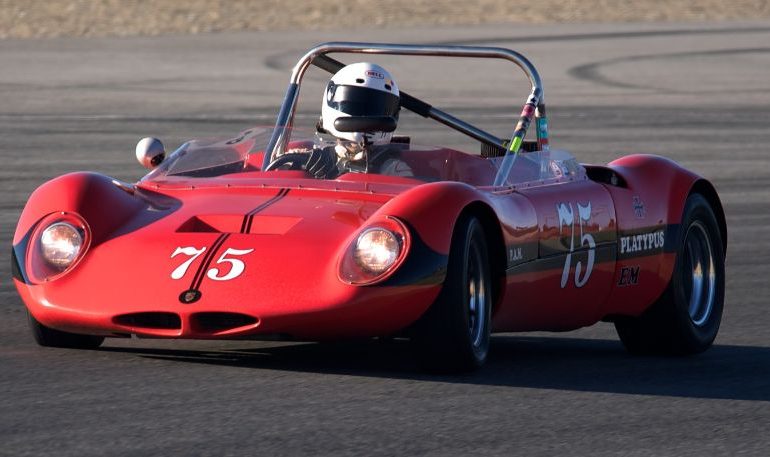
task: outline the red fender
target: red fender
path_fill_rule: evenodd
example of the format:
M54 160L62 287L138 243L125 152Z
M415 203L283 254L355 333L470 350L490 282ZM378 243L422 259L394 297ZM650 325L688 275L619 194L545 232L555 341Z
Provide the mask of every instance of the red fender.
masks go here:
M469 205L477 201L484 201L489 205L484 195L479 192L473 187L463 183L443 181L422 185L411 189L396 197L384 205L378 210L378 214L396 216L408 223L419 235L429 248L437 252L445 255L449 254L454 226L462 211Z
M680 222L686 199L695 182L701 178L697 175L683 168L672 160L655 155L637 154L623 157L609 163L608 166L613 169L626 180L629 189L642 191L643 188L648 195L647 218L656 220L660 223L676 224Z
M132 193L130 189L121 188L112 178L100 174L87 172L77 172L67 174L44 183L32 193L22 213L14 235L13 243L17 244L42 217L55 212L76 212L85 219L91 230L94 243L98 244L111 234L114 230L122 226L139 211L147 207L147 201Z
M618 248L619 257L616 267L615 287L608 302L607 314L622 314L639 315L661 295L671 280L676 259L676 242L686 199L692 191L701 192L711 202L726 243L726 227L721 203L711 183L667 158L653 155L630 155L607 164L625 180L625 186L607 186L615 201L620 242L624 233L629 234L665 230L666 237L665 248L660 254L639 258L622 258L621 247ZM624 287L625 269L635 268L647 275L639 278L640 288Z

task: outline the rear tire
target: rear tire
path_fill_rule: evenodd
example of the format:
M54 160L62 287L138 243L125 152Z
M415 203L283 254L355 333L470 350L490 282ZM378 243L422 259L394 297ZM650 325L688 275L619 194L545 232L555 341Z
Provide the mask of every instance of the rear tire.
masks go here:
M490 321L492 302L492 286L488 250L484 231L479 220L472 216L464 216L458 222L453 235L446 278L442 289L437 299L417 324L413 340L424 366L433 371L450 372L469 371L479 368L486 360L489 348L490 336Z
M38 345L46 347L85 349L97 349L103 342L105 337L69 333L49 328L43 325L34 318L31 313L28 313L28 321L34 338Z
M719 328L723 309L725 276L723 244L715 215L707 200L701 194L692 194L686 202L677 243L675 267L669 285L661 297L641 316L634 318L629 317L616 320L615 326L621 340L629 352L636 354L688 355L701 352L711 347Z

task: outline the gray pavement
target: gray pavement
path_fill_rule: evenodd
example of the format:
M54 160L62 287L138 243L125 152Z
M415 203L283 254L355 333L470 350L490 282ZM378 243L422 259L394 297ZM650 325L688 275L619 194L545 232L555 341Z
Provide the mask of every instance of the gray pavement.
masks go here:
M631 152L665 154L714 181L726 207L729 235L725 317L714 348L702 355L688 358L631 357L625 353L609 323L565 334L507 334L494 337L490 362L479 372L461 376L432 376L419 372L405 343L313 344L132 340L109 340L99 352L37 348L26 330L22 305L10 280L9 249L0 251L0 455L487 455L767 455L770 448L770 286L767 280L770 171L770 22L709 24L575 25L534 28L507 26L360 31L344 33L243 33L153 38L68 39L0 42L0 238L9 248L15 224L29 192L45 180L72 170L95 170L130 182L143 174L133 157L134 142L146 135L160 136L170 149L191 137L231 134L255 124L271 124L287 83L289 69L304 50L321 41L342 39L499 45L520 50L538 66L544 78L554 146L570 150L585 162L605 162ZM439 59L427 66L403 61L391 66L402 88L504 136L509 134L526 93L521 78L502 64L455 66ZM401 128L419 142L462 146L464 140L413 116L402 116ZM299 119L309 126L315 121L325 74L315 71L304 89Z

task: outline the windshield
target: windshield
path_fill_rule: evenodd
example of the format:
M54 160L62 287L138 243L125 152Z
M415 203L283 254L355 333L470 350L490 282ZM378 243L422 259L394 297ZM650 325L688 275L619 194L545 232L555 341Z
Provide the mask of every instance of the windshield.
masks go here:
M143 178L143 180L156 180L166 177L175 176L198 177L212 177L249 170L249 159L251 150L264 150L274 128L257 127L242 132L234 137L226 138L192 140L183 144L175 151L157 168Z
M443 147L411 144L410 138L394 136L391 144L370 146L363 150L353 143L305 131L293 131L295 138L291 138L286 151L271 158L271 170L285 170L306 171L305 177L309 179L343 179L351 173L362 173L403 177L423 182L446 181L457 181L476 186L492 186L503 164L503 157L488 158ZM270 177L273 171L262 172L264 152L273 132L273 127L255 127L228 138L193 140L184 144L171 154L160 166L144 177L142 181L157 181L169 178L253 177ZM562 151L519 152L513 159L508 174L499 180L503 186L542 185L569 180L585 179L585 169L569 154ZM312 154L327 156L329 167L323 174L317 173L310 162Z

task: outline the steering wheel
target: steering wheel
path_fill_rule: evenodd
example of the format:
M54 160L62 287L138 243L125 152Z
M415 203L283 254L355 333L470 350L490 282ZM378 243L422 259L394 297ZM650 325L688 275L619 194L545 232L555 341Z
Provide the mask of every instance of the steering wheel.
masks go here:
M271 161L264 171L269 171L277 169L282 166L290 163L289 170L303 170L309 158L310 154L306 153L286 153Z

